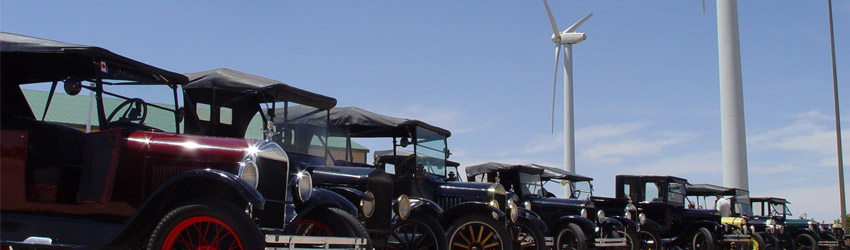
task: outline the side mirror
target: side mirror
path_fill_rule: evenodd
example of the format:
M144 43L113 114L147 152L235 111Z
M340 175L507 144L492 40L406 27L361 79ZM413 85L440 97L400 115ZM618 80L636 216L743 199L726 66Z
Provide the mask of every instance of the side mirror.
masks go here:
M65 92L69 95L74 96L80 93L82 89L82 80L79 79L75 77L68 77L68 78L64 80L64 88Z
M175 122L179 123L183 121L185 115L185 111L184 107L181 107L176 110L177 114L176 119L178 120Z

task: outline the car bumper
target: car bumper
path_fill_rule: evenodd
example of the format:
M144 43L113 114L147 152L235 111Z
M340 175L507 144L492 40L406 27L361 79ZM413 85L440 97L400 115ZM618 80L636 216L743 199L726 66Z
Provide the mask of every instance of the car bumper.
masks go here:
M818 241L817 243L819 247L839 247L839 242L837 241Z
M750 235L740 234L724 234L723 237L723 241L726 242L749 242L751 239Z

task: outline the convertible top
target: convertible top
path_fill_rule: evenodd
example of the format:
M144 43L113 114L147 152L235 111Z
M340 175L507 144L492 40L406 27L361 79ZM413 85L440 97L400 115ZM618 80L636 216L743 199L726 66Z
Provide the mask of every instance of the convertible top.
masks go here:
M190 90L197 89L214 89L246 94L261 94L260 98L266 100L267 102L288 101L323 109L329 109L335 106L338 101L334 98L293 87L282 82L234 70L226 68L220 68L212 70L194 73L189 73L185 74L189 79L189 83L184 86L184 89Z
M0 50L2 61L2 74L4 83L21 84L56 81L63 80L69 77L74 77L84 80L94 80L99 73L103 79L109 79L133 81L152 84L182 84L188 81L185 76L130 59L100 47L68 43L3 32L0 35Z
M792 204L785 199L786 198L768 197L752 197L750 198L751 202L766 202L782 204Z
M737 190L742 190L740 189L720 186L716 185L708 184L686 184L686 191L687 195L692 196L701 196L724 195L735 195Z
M488 162L486 163L471 166L467 166L465 169L467 176L473 176L481 174L495 172L508 171L515 170L535 174L542 174L545 170L536 165L514 164L494 162Z
M567 171L562 169L546 166L535 164L531 164L544 169L544 174L543 172L542 178L547 179L561 179L575 181L592 181L593 178L573 173Z
M335 107L330 110L330 121L328 124L324 114L305 114L303 109L288 109L290 117L304 117L290 122L290 124L320 126L328 125L331 136L372 137L404 137L411 136L415 131L416 126L426 128L446 137L450 136L451 132L445 129L417 120L394 117L378 114L355 107ZM282 110L276 110L276 117L283 117Z

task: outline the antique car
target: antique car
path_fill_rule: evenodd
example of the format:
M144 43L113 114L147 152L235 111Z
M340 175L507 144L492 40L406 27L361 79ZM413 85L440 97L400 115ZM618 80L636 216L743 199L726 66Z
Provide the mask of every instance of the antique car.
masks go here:
M721 216L721 224L725 227L727 232L737 231L743 234L750 235L750 242L739 247L737 245L733 248L740 249L778 249L777 239L773 233L766 230L769 219L754 217L749 198L749 191L741 189L726 187L709 184L687 184L686 189L688 207L703 209L711 208L718 210L722 208L715 206L719 199L727 199L729 202L729 208L728 215L724 215L724 212L718 211ZM709 202L710 198L714 202Z
M804 215L794 219L790 210L786 205L791 203L784 198L770 197L751 197L750 200L755 218L765 218L771 220L771 225L779 241L779 245L785 248L802 249L815 249L819 247L839 247L839 243L836 238L833 232L821 229L818 222L812 219L806 219ZM770 231L771 227L766 229Z
M546 222L548 227L547 238L551 238L556 249L579 249L611 247L637 250L639 246L637 233L638 227L635 222L627 218L606 216L606 211L596 208L588 193L582 194L577 188L569 198L557 198L545 189L543 185L552 179L564 179L588 181L593 179L557 169L546 169L542 166L533 164L511 164L492 162L465 167L466 174L469 181L488 183L499 183L512 193L511 198L524 207L535 212ZM620 212L627 207L624 205Z
M671 176L645 175L617 175L615 187L616 197L628 199L642 213L648 218L660 224L660 229L661 242L665 248L681 247L695 249L719 249L731 243L740 244L746 244L750 241L750 237L735 231L725 231L729 228L720 225L721 217L716 210L685 208L685 202L687 179Z
M325 157L309 155L311 149L321 155L328 153L327 144L319 150L310 148L312 141L327 141L326 128L321 124L296 130L289 126L291 120L300 119L297 115L284 112L278 117L275 112L277 102L282 104L281 108L327 116L329 106L315 101L319 95L293 87L278 81L229 69L218 69L208 71L186 74L190 81L182 87L185 91L184 101L187 105L186 133L241 138L245 137L252 122L257 122L256 116L261 116L266 122L259 121L267 127L277 121L276 129L282 133L268 136L286 151L292 165L309 171L312 177L313 185L334 192L359 205L357 215L368 231L374 247L400 249L414 248L419 249L439 245L440 239L445 246L445 234L435 220L436 228L429 228L427 218L413 218L409 220L409 198L403 195L392 197L392 179L384 171L373 168L348 168L325 166ZM300 220L298 228L327 228L333 221L314 220ZM397 220L392 219L397 214Z
M545 249L543 235L546 226L533 212L517 207L513 200L508 200L503 186L496 184L468 183L448 181L446 169L449 153L446 139L452 134L447 130L419 121L381 115L354 107L331 108L328 130L331 136L345 137L347 141L353 138L384 138L392 140L392 150L374 151L374 165L352 162L351 153L345 153L345 159L332 159L339 166L367 166L384 170L393 177L393 196L408 195L415 204L411 206L411 217L430 215L436 218L445 230L449 249ZM309 116L312 118L298 120L306 126L310 126L326 118L318 116Z
M122 56L102 48L61 42L2 32L0 39L2 111L0 149L0 193L0 243L3 247L64 249L68 248L191 249L261 249L267 246L303 248L309 247L357 249L369 247L365 230L352 214L357 208L339 195L313 188L308 172L289 166L287 152L271 141L199 136L179 134L183 111L178 102L178 88L189 80L185 76L148 65ZM96 120L89 132L44 120L51 115L50 103L61 81L67 94L76 95L85 88L94 94L92 113ZM324 236L316 236L307 229L296 235L295 224L309 218L327 218L335 223ZM21 87L49 84L50 94L46 100L27 100ZM173 95L174 106L149 103L131 94L155 93L152 98L161 98L163 92L154 89L166 90ZM44 110L38 120L31 107L43 102ZM321 99L329 107L335 106L335 98ZM171 121L163 124L150 122L154 117ZM120 103L110 102L108 96L120 99ZM85 110L73 111L85 115Z

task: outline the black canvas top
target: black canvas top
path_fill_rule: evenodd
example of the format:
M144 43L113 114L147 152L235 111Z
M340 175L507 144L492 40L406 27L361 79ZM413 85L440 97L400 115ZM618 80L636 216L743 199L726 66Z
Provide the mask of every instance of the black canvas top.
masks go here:
M394 117L378 114L355 107L335 107L330 110L330 123L328 124L331 136L372 137L404 137L412 135L417 127L427 128L447 137L451 135L450 131L421 121ZM290 124L301 125L324 126L327 122L327 118L322 114L314 114L295 121L290 121ZM303 110L297 110L289 109L289 117L298 117L302 115ZM276 110L276 117L283 117L283 110Z
M0 45L2 72L4 82L18 84L55 81L62 80L71 76L86 80L93 79L99 69L104 79L126 80L164 84L183 84L188 80L185 76L133 60L100 47L68 43L44 39L9 33L0 33ZM100 65L101 61L105 65Z
M771 197L750 197L750 201L753 202L767 202L781 204L792 204L783 198Z
M687 184L686 188L686 192L688 195L697 196L726 195L734 195L738 189L709 184Z
M473 176L486 173L505 171L514 170L535 174L541 174L545 171L538 166L533 165L515 164L504 163L494 162L489 162L485 163L471 166L467 166L465 169L467 176Z
M543 172L542 178L547 179L562 179L574 181L592 181L593 178L569 172L563 169L546 166L535 164L531 164L544 169L544 174Z
M329 97L294 87L288 85L279 81L225 68L218 69L201 72L184 74L189 78L189 83L184 86L184 89L214 89L247 94L263 94L269 102L286 101L293 102L322 109L329 109L335 106L337 101L335 98Z

